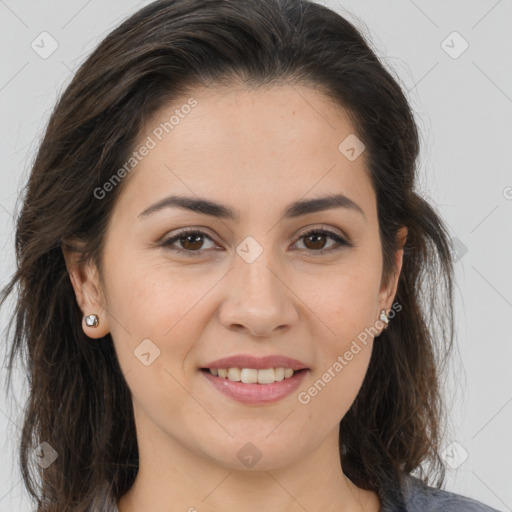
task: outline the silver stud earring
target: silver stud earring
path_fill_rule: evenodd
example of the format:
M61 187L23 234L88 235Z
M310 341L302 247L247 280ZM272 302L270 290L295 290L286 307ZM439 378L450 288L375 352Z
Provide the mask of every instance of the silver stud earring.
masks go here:
M99 323L99 318L96 314L92 314L85 317L85 323L88 327L92 327L94 328L98 327Z
M380 320L385 323L384 328L387 328L389 323L389 319L387 314L385 310L381 310L380 316Z

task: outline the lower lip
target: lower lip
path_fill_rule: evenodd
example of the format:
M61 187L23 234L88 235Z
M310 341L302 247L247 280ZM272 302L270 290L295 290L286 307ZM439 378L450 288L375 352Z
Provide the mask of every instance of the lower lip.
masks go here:
M248 384L232 381L226 378L222 378L212 375L209 370L200 370L207 380L212 383L215 388L229 397L237 401L248 404L257 405L275 402L287 396L295 391L305 377L308 370L302 370L295 373L292 377L269 384L257 384L259 383Z

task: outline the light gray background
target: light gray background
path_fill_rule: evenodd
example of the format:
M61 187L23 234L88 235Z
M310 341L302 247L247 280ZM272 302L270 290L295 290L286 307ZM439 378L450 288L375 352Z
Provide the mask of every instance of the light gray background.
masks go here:
M440 211L448 225L458 251L456 301L457 344L452 371L446 381L446 394L450 408L453 428L446 434L444 455L449 465L446 489L478 499L502 511L512 509L512 454L510 438L512 419L512 339L509 321L512 317L512 247L510 221L512 217L512 168L509 155L512 141L512 0L450 1L391 0L342 0L322 3L348 16L371 40L374 48L406 89L421 129L420 190ZM41 2L22 0L0 0L0 112L0 285L4 285L14 268L13 221L18 193L24 186L39 140L58 95L69 82L75 68L116 24L146 3L124 0L56 0ZM0 476L0 512L31 509L18 473L15 445L21 423L21 407L6 399L3 387L0 400L0 430L2 437ZM59 43L56 51L44 60L30 47L33 41L39 42L45 30ZM17 400L22 402L25 390L21 377L17 391ZM8 311L1 312L0 328L5 328ZM465 40L469 46L461 55ZM5 370L0 371L2 386Z

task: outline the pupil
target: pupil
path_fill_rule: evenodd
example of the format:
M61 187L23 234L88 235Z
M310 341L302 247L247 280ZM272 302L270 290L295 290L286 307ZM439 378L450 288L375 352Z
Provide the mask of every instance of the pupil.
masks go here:
M317 234L313 233L313 234L308 235L307 239L313 239L313 248L317 249L321 249L323 247L323 243L322 242L325 240L321 240L326 236L324 234L318 233ZM319 241L320 243L318 246Z
M201 239L202 235L198 234L187 234L182 238L182 244L185 248L192 249L199 249L202 242ZM198 246L192 246L194 247L189 246L189 241L190 239L192 244L197 243L199 244L199 248ZM184 238L185 242L184 244L183 242L183 238Z

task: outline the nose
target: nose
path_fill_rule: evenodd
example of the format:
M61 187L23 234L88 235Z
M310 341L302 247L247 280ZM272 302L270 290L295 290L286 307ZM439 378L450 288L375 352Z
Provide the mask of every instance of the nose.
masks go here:
M252 261L236 255L233 266L226 279L224 300L220 308L219 316L221 322L226 328L240 332L247 331L251 336L260 337L270 337L278 331L286 331L298 321L298 311L296 307L297 297L293 292L288 274L271 256L271 250L265 250Z

